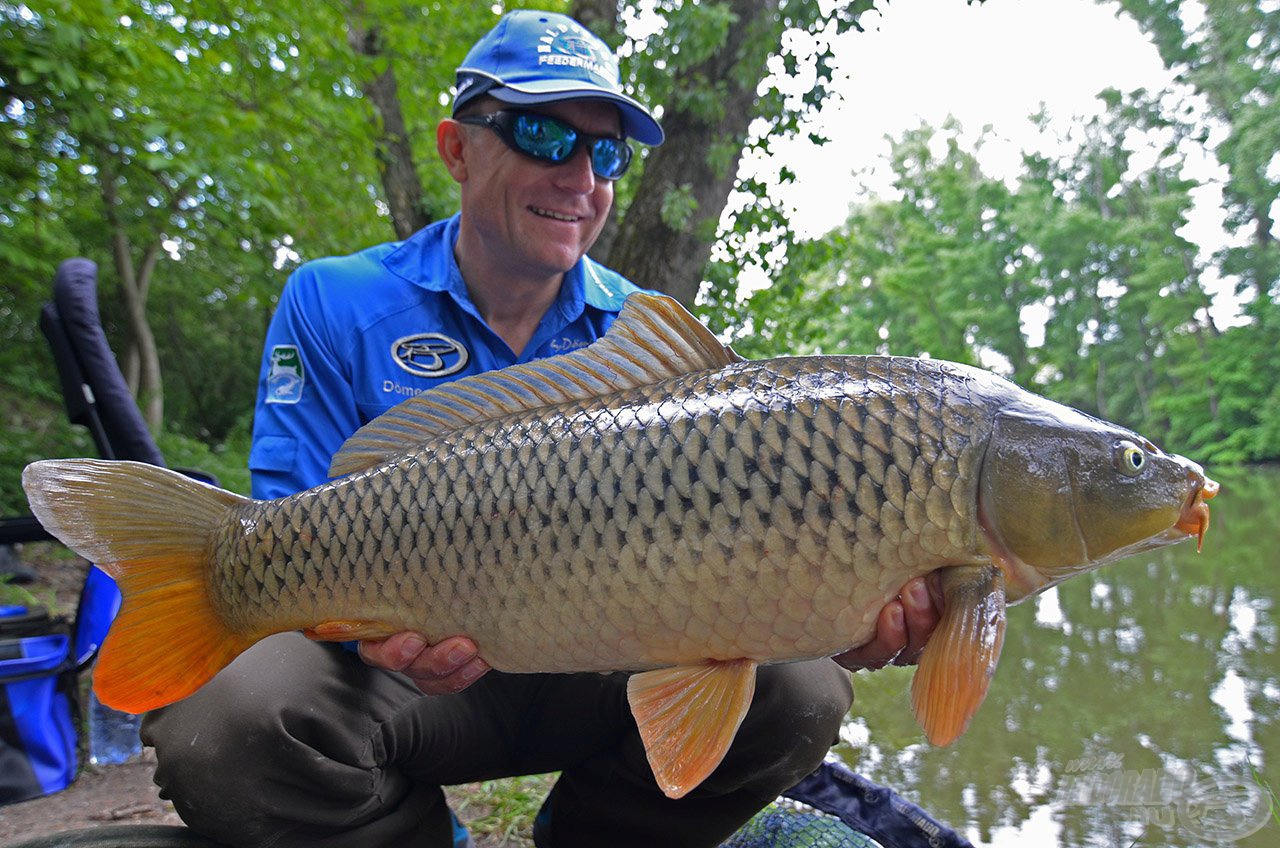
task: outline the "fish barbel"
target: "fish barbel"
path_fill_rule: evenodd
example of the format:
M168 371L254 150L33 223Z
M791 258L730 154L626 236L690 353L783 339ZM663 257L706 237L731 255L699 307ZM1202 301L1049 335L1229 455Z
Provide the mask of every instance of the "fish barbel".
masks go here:
M940 569L946 606L913 681L913 707L931 742L945 745L961 734L987 692L1003 639L1006 605L1122 556L1204 534L1216 485L1191 461L1164 453L1136 434L1031 394L986 371L939 361L883 356L826 356L743 361L670 298L633 294L608 334L585 350L456 381L403 403L359 430L333 459L330 482L277 501L253 501L146 464L56 459L31 464L22 477L33 511L50 532L116 578L124 604L102 649L94 684L103 703L134 713L159 707L191 694L247 647L273 633L297 629L323 641L374 638L414 629L434 642L459 633L474 640L488 665L509 672L633 671L627 691L655 777L671 798L688 793L721 761L750 703L758 664L834 655L871 639L879 612L910 578Z

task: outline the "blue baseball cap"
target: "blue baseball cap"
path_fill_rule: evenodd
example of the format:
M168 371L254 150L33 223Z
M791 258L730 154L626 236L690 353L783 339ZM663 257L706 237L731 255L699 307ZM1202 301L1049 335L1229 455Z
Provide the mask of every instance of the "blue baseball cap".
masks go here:
M532 105L572 100L599 100L613 103L619 110L624 135L647 145L660 145L665 137L661 126L645 107L621 91L618 61L607 45L575 20L560 14L530 10L517 10L504 15L495 26L473 46L458 69L453 114L483 93L514 105Z

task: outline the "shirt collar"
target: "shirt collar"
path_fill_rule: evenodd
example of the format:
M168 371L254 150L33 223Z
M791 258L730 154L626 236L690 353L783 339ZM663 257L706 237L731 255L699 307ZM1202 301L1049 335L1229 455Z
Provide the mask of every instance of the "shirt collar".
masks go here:
M459 234L460 213L429 225L398 244L383 260L384 266L391 272L411 283L427 290L448 293L462 306L475 314L475 310L456 262L453 250ZM567 272L553 308L558 311L565 323L573 322L583 314L584 305L603 311L618 311L627 293L617 284L617 278L591 259L584 257Z

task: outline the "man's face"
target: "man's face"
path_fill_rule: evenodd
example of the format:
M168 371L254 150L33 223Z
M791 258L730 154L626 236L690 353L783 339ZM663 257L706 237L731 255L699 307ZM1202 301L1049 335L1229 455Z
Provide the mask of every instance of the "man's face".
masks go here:
M461 183L463 225L473 231L485 253L485 264L504 263L504 273L541 279L566 273L598 239L613 199L613 183L599 178L591 170L589 152L584 146L566 163L554 165L536 161L507 147L497 134L485 127L464 127L467 147L466 178ZM596 100L534 105L528 109L562 120L591 135L620 135L620 119L614 107Z

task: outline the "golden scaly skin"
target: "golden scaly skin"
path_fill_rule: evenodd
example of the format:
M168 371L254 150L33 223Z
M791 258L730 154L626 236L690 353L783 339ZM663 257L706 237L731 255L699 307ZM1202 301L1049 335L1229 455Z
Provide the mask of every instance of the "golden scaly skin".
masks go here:
M493 668L523 672L639 669L713 659L785 660L830 655L871 638L879 611L908 579L943 566L990 561L978 522L978 470L996 412L1011 402L1050 404L990 375L927 360L884 357L811 357L740 363L665 380L591 401L563 404L462 428L382 465L291 497L239 507L218 538L212 589L220 613L235 629L254 634L309 627L326 619L372 620L438 638L469 634Z
M962 734L987 693L1003 641L1006 607L1076 574L1145 550L1204 535L1217 486L1196 463L1163 452L1137 434L1021 390L988 372L950 363L887 357L824 357L742 362L672 300L639 294L630 297L609 333L586 350L458 381L400 405L354 434L331 465L348 477L279 501L253 502L149 465L54 459L31 464L22 477L33 511L50 530L119 580L125 600L94 672L103 703L138 713L188 696L257 640L277 631L301 629L316 638L345 640L416 629L435 641L456 633L473 637L490 666L511 671L655 670L631 676L627 693L655 778L672 799L686 794L719 764L748 708L758 663L831 655L867 640L884 605L910 577L938 570L946 607L913 678L912 705L931 742L944 746Z

